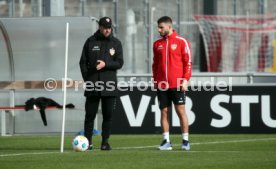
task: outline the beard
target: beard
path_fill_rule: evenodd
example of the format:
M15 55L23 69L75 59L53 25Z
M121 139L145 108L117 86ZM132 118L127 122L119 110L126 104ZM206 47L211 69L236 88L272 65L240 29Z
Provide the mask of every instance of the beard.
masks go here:
M105 33L103 34L106 38L110 36L111 33Z
M168 35L169 34L169 30L167 30L162 33L160 33L160 36L164 37Z

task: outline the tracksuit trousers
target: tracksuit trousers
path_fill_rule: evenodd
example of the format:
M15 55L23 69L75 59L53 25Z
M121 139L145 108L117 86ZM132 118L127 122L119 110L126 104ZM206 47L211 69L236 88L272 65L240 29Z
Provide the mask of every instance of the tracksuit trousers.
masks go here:
M115 109L116 103L116 97L112 96L111 97L107 96L97 97L98 96L86 97L85 110L86 111L85 118L84 128L85 132L85 136L88 140L90 145L92 144L92 132L94 128L94 122L96 115L97 114L100 100L101 100L102 114L103 118L102 127L102 143L107 142L108 142L109 137L111 132L111 129L112 115Z

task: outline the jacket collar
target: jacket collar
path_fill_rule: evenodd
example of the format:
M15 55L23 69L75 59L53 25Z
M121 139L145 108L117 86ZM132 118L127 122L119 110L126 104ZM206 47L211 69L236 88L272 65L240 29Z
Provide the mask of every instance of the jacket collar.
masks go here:
M166 39L171 39L176 37L177 35L176 31L174 29L171 35L164 36L163 38Z

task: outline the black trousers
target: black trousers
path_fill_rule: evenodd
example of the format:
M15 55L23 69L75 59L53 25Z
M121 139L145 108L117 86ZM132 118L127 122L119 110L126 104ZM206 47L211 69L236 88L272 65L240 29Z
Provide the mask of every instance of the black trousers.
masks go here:
M92 143L92 131L94 127L94 122L96 115L97 114L100 100L101 100L102 108L103 121L102 124L102 142L107 142L111 132L111 129L112 115L115 109L116 103L116 97L113 96L109 97L110 96L103 97L105 96L101 97L93 96L95 97L88 97L86 98L85 109L86 112L85 117L84 128L85 132L85 136L88 140L91 145Z

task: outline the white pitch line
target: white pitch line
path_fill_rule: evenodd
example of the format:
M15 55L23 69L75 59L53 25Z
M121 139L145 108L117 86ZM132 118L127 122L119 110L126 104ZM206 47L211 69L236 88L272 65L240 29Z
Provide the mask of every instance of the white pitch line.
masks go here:
M218 144L233 143L250 142L261 141L265 141L276 140L276 138L263 138L259 139L251 139L235 140L221 141L207 142L191 143L191 145L197 145L214 144ZM40 152L26 153L8 154L0 154L0 157L7 157L16 156L33 155L39 155L50 154L54 154L61 153L57 151L55 152ZM156 148L160 145L154 145L152 146L146 146L128 147L121 147L113 148L113 150L123 150L138 149L155 148ZM195 153L200 152L241 152L239 151L185 151L187 152L191 152ZM173 152L184 152L182 151L170 151ZM175 145L181 145L179 144L172 144ZM68 152L62 152L65 153L69 153L70 151ZM93 152L93 151L94 150L90 151Z
M175 153L184 153L182 152L187 153L239 153L243 151L224 151L226 150L220 151L207 151L209 150L205 151L197 151L191 150L187 151L181 150L177 150L169 151L171 150L166 150L166 152Z
M218 144L231 143L235 143L248 142L263 141L265 141L276 140L276 138L263 138L259 139L252 139L236 140L220 141L208 142L192 143L190 144L192 145L196 145L211 144Z
M265 141L276 140L276 138L262 138L260 139L252 139L236 140L221 141L207 142L191 143L189 144L193 145L197 145L212 144L218 144L233 143L250 142L261 141ZM154 145L152 146L145 146L129 147L123 147L113 148L117 150L136 149L153 148L160 146L158 145ZM182 145L180 144L172 144L175 145Z
M134 149L139 149L152 148L160 146L158 145L154 145L150 146L144 146L130 147L122 147L112 148L115 150L121 150Z
M61 152L34 152L32 153L24 153L10 154L1 154L0 157L6 157L15 156L30 155L36 155L51 154L56 154Z

